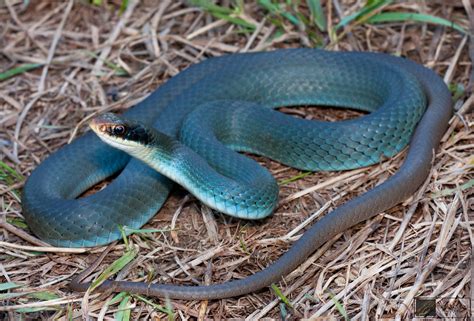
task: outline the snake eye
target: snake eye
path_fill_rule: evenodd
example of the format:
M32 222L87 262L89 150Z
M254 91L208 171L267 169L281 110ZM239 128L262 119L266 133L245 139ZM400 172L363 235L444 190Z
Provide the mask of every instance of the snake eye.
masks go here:
M122 136L125 132L126 130L124 126L122 125L118 125L113 127L113 134L117 136Z

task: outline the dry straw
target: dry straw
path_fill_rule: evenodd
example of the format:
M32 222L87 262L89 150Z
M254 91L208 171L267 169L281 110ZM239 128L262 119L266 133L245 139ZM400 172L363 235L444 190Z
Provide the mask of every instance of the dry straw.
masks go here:
M447 317L471 313L468 299L474 297L471 276L473 234L471 228L474 206L474 142L472 104L472 66L473 46L466 34L474 25L470 1L366 1L345 1L341 0L288 2L264 1L253 2L227 1L218 6L206 1L195 1L194 5L178 1L128 1L121 14L116 1L66 1L9 1L0 2L0 295L0 318L47 318L65 320L84 317L93 319L234 318L254 320L264 318L351 318L365 320L414 317L414 300L421 296L441 297L438 313ZM31 235L22 218L19 194L25 178L48 155L85 130L84 121L97 113L107 110L120 111L136 103L169 78L188 66L209 57L240 51L252 51L301 46L324 46L332 50L366 50L401 54L422 63L438 72L451 86L457 110L435 158L430 176L420 191L409 200L335 237L277 285L279 297L270 289L238 298L205 302L177 302L119 294L82 294L68 292L67 284L71 277L85 269L104 249L53 249ZM274 216L262 222L245 222L210 213L192 197L184 198L185 190L176 190L159 214L144 228L163 229L172 226L172 232L139 233L129 237L127 246L138 250L137 258L116 275L117 279L168 282L179 284L205 284L241 278L260 270L279 257L308 226L329 210L382 182L396 171L404 157L405 153L367 169L338 173L317 173L306 175L259 157L281 182L281 203ZM296 113L305 117L341 119L355 116L349 112L301 107ZM122 243L116 243L91 278L95 277L127 250Z

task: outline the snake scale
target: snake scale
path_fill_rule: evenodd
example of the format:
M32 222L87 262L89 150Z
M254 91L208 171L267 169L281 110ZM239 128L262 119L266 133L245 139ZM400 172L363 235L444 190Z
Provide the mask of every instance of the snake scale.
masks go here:
M243 279L207 286L183 286L107 281L99 289L130 292L184 299L214 299L241 295L255 291L279 280L298 266L314 251L335 235L391 207L412 195L427 177L434 153L445 130L452 110L450 93L442 80L432 71L412 61L383 54L355 52L331 52L313 49L287 49L268 52L235 54L209 59L190 67L168 81L143 101L122 115L129 123L139 122L141 144L154 143L155 153L143 161L169 164L163 173L182 184L208 205L235 216L252 219L268 216L277 204L278 187L272 176L255 162L227 148L263 155L293 167L305 170L341 170L371 165L396 154L410 142L410 146L404 162L398 172L383 183L337 208L318 221L301 236L284 255L265 269ZM53 245L75 247L102 245L121 238L119 226L139 228L159 211L173 185L170 180L142 162L100 141L94 133L89 132L54 153L34 170L25 185L22 198L23 213L31 230L43 240ZM354 108L368 113L356 119L336 122L313 121L298 119L272 110L280 106L296 106L315 105ZM118 177L104 189L90 196L78 198L87 188L119 172ZM72 289L85 292L88 284L72 281ZM143 139L143 132L152 132L152 138Z

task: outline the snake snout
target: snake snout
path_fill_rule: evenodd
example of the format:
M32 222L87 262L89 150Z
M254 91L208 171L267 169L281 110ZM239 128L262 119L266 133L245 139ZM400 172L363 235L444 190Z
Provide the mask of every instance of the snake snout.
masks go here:
M93 118L89 125L91 128L101 139L115 147L122 149L120 146L124 147L125 146L147 145L152 139L153 134L152 134L150 129L138 122L137 122L123 118L112 113L106 113Z
M104 135L118 137L123 137L128 131L129 126L125 120L114 114L110 113L106 113L93 118L89 125L92 130L99 136Z

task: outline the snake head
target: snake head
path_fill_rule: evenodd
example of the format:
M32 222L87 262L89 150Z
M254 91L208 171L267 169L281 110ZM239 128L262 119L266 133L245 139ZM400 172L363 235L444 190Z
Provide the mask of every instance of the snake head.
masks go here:
M146 145L152 140L152 133L143 125L141 123L126 119L115 114L111 113L106 113L93 118L89 125L91 129L95 132L102 141L114 147L125 151L129 151L134 148Z

